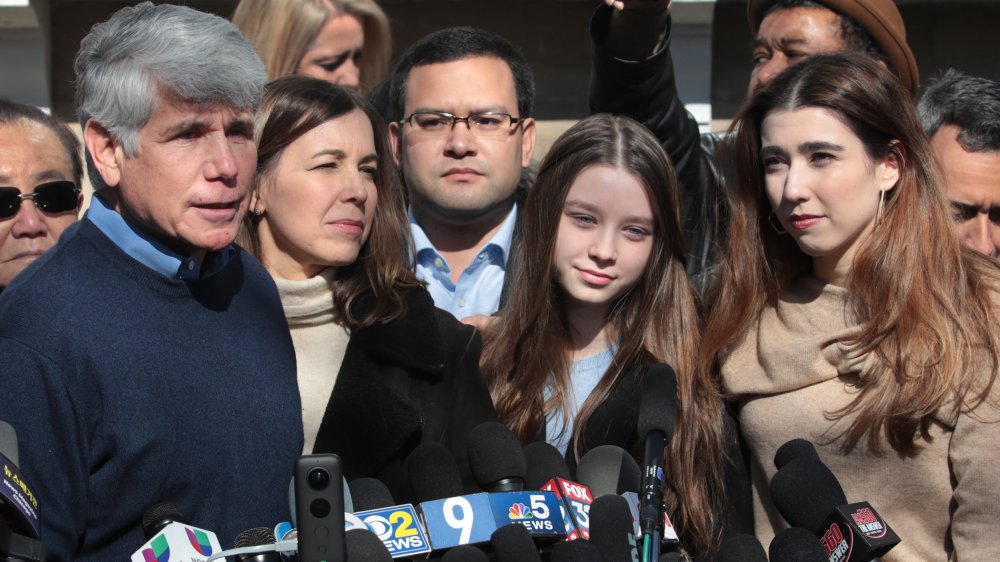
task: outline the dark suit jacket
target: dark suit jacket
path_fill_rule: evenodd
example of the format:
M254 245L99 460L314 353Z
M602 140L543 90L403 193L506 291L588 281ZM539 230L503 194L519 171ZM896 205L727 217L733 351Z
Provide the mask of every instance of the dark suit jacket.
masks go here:
M343 461L346 478L375 477L385 482L398 504L412 500L403 464L411 451L422 442L440 442L450 449L458 462L467 489L473 483L466 459L466 436L479 423L497 420L478 367L482 341L474 328L460 323L449 314L435 307L427 291L421 288L406 291L407 311L402 318L386 324L378 324L352 333L336 383L318 432L314 453L337 453ZM374 296L368 295L356 302L355 311L368 310L374 305Z

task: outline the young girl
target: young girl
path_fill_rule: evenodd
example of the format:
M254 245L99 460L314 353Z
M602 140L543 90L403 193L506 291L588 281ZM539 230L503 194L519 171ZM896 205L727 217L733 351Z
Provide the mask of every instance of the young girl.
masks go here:
M521 225L523 238L512 258L513 289L499 317L489 331L481 364L499 416L524 443L544 439L563 449L571 466L591 448L609 443L625 448L641 461L641 438L636 431L642 377L650 363L669 362L678 373L678 427L667 452L669 514L691 546L706 547L717 529L712 493L721 492L723 437L723 406L711 381L692 377L699 330L695 301L684 271L684 247L678 217L678 184L668 159L656 139L634 120L608 115L595 115L578 122L558 139L544 159L526 201Z
M903 541L882 560L995 560L1000 544L994 525L1000 519L994 449L1000 441L1000 413L995 382L1000 352L998 313L1000 278L995 262L961 247L954 232L929 146L907 92L881 64L858 56L823 55L795 65L753 97L734 125L739 175L731 193L730 230L717 295L704 331L702 370L720 363L725 389L739 401L740 425L751 453L757 535L765 545L784 524L767 494L775 450L791 438L805 438L815 444L821 457L838 478L850 502L868 501L885 517Z

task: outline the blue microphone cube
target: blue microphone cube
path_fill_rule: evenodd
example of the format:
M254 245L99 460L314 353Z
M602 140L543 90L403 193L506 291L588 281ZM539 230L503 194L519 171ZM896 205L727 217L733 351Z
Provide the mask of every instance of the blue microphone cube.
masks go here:
M430 543L427 535L421 527L416 511L411 504L400 505L359 512L355 514L384 544L393 558L398 558L427 553L431 551Z
M433 550L440 550L466 544L473 544L489 542L492 534L497 528L491 508L489 494L485 493L474 494L424 502L419 505Z
M560 540L566 538L566 526L560 507L560 501L555 493L550 491L522 491L520 492L503 492L490 494L489 498L492 508L495 521L499 527L512 523L516 523L525 527L534 538L538 538Z

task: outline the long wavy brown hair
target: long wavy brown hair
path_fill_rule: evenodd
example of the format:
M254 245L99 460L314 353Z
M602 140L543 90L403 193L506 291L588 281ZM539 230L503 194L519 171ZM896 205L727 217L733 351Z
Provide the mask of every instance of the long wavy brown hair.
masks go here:
M378 198L368 239L362 246L354 264L337 268L334 284L334 314L337 322L352 330L400 318L406 311L403 289L422 285L411 269L409 261L413 251L402 189L385 134L386 128L381 118L368 102L357 93L318 79L292 76L275 80L267 85L262 103L255 120L255 138L258 148L257 175L251 193L256 194L263 184L270 182L283 150L311 129L358 109L367 116L372 126L378 163L375 181ZM257 228L260 218L249 211L243 219L236 241L259 259L260 249ZM360 318L352 314L352 305L361 296L369 291L374 295L375 307Z
M699 365L703 373L715 369L726 356L728 346L743 336L765 307L772 307L793 279L810 271L813 263L788 236L779 234L767 224L772 209L766 197L760 152L762 122L769 113L805 107L823 108L835 114L862 142L873 163L895 157L902 173L895 188L886 192L884 212L869 235L862 240L846 281L849 309L862 328L858 336L847 343L856 353L875 356L857 382L857 396L847 407L829 414L836 418L855 416L844 436L844 449L851 449L864 440L872 452L887 453L886 445L907 455L918 452L938 411L951 406L974 408L985 399L995 381L1000 353L1000 332L996 310L1000 277L996 262L961 246L954 232L931 150L909 95L892 74L875 61L856 54L816 56L787 70L748 101L731 128L729 149L736 160L737 178L731 178L729 232L700 350Z
M685 274L685 251L679 219L678 184L670 161L653 135L632 119L608 115L595 115L582 120L559 137L541 163L536 180L527 197L521 218L522 240L514 252L508 274L515 276L510 294L497 321L487 335L481 364L499 417L524 442L534 441L541 433L547 415L559 408L569 415L571 333L565 311L563 291L553 278L552 262L557 231L567 194L576 177L586 168L603 163L630 171L646 188L654 207L654 244L646 269L637 284L611 308L607 320L611 337L618 343L614 360L573 421L575 428L583 428L597 407L606 400L615 384L629 368L640 368L658 360L672 364L678 375L678 427L665 455L671 476L667 498L679 530L702 549L710 546L717 524L713 502L721 494L722 452L722 406L716 385L709 379L697 378L694 363L700 327L694 294ZM586 447L579 429L571 446L577 458ZM543 401L543 389L552 383L551 397Z

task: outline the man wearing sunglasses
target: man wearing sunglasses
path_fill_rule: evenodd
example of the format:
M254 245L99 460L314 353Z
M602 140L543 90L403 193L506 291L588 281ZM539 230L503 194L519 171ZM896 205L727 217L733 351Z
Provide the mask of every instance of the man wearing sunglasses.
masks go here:
M480 29L464 27L439 30L417 41L402 55L391 77L388 105L389 133L395 156L400 164L410 201L410 224L416 247L416 274L427 283L435 304L460 319L495 313L500 305L508 257L517 239L517 201L523 201L522 177L531 160L535 143L535 125L530 116L534 100L534 79L525 58L507 40Z
M76 60L76 99L95 196L84 218L64 233L58 245L16 279L0 298L0 415L20 436L21 469L33 487L49 560L126 560L134 553L149 560L161 552L137 553L145 542L141 525L144 512L164 500L176 504L193 525L215 531L221 544L230 545L239 531L288 519L287 482L304 443L294 353L276 288L262 266L233 244L257 163L252 121L266 78L263 64L238 30L227 20L183 6L145 3L121 9L83 38ZM46 205L40 188L28 204Z
M940 166L952 209L957 234L965 245L992 258L1000 258L1000 83L986 78L970 76L951 69L933 80L923 91L917 104L925 128Z
M76 221L82 198L79 186L82 179L82 167L79 141L66 125L34 107L0 99L0 292L22 271L55 244L64 230Z

